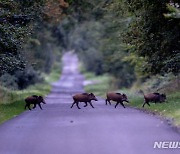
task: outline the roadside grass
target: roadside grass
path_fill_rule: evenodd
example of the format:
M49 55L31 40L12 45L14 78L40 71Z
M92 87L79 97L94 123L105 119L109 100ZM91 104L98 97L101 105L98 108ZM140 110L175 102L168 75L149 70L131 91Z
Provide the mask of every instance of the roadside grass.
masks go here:
M85 91L89 93L91 93L91 92L98 96L105 97L106 92L110 91L111 90L112 90L111 82L112 78L110 75L106 74L98 76L97 76L93 73L91 73L87 72L89 73L84 73L84 75L86 79L86 80L90 80L94 82L94 84L92 84L85 86Z
M146 105L144 106L146 107L142 108L142 105L144 101L143 95L138 93L138 90L140 89L127 89L115 90L112 85L112 79L109 75L95 76L94 74L90 73L84 73L85 76L87 80L96 80L101 81L97 84L94 84L85 86L85 90L88 92L92 92L96 94L98 96L102 96L100 97L105 98L105 95L107 91L114 91L127 94L128 98L130 102L128 105L132 107L133 107L144 110L149 111L173 120L173 124L176 126L180 126L180 91L177 91L173 93L167 93L167 101L163 103L150 103L151 106L150 107Z
M50 83L55 81L59 79L60 73L60 69L58 69L55 67L52 72L48 75L44 76L45 80L44 82L33 85L24 90L10 90L3 87L0 87L0 124L18 115L24 111L24 104L25 106L24 98L31 95L40 95L44 96L48 94L50 92L51 88L51 87Z
M173 120L173 124L176 126L180 126L180 91L172 93L166 94L167 96L167 100L165 102L161 103L150 103L150 106L147 105L147 103L143 109L142 107L144 100L143 95L133 90L127 89L123 89L125 90L118 90L118 92L126 93L128 96L130 103L129 105L136 108L152 112L167 118Z

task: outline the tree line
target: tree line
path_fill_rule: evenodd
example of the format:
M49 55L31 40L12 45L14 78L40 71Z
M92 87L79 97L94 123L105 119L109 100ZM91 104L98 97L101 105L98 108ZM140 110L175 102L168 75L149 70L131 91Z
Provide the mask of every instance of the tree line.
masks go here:
M56 61L60 59L63 51L74 49L77 53L87 70L94 72L98 75L105 73L109 73L117 79L117 83L119 87L130 87L135 80L139 79L143 80L153 75L171 73L175 75L179 75L180 65L180 2L176 0L90 0L92 1L85 0L0 0L0 81L3 86L10 87L17 89L23 89L30 85L43 80L41 73L50 73Z
M97 75L105 73L109 73L116 77L117 83L120 87L129 87L137 79L143 80L157 74L163 75L170 73L177 75L179 74L180 66L180 18L179 14L180 10L180 2L176 0L108 0L104 1L96 0L89 1L85 0L78 0L76 1L71 1L69 9L68 9L71 14L65 20L60 23L61 27L66 27L63 29L68 29L65 34L67 34L65 37L67 48L72 48L78 53L87 70L95 72Z
M27 87L32 84L43 81L42 73L46 73L46 74L50 73L56 61L59 61L61 58L60 45L58 38L55 33L57 25L60 21L64 15L64 9L68 8L68 4L62 0L0 0L0 82L2 86L13 89L23 89Z

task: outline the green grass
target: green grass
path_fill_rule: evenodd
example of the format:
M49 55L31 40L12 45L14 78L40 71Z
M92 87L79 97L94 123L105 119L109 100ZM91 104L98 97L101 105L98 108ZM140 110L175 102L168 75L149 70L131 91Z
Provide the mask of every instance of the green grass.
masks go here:
M43 83L39 83L31 86L24 90L17 90L15 91L9 90L3 87L0 87L0 123L4 123L3 122L12 118L18 115L24 111L24 104L25 106L24 98L31 95L40 95L44 96L48 94L50 92L51 88L51 87L50 83L55 81L59 79L60 73L60 69L53 69L52 73L50 75L46 76L45 75L45 80Z
M92 73L87 72L89 73L84 73L84 75L86 79L87 80L91 80L96 82L96 84L89 85L85 86L85 91L89 93L91 92L98 96L105 97L106 92L110 90L112 90L111 83L112 77L107 74L98 76L94 76L96 75Z
M16 116L23 112L24 110L24 101L20 100L18 101L13 102L10 104L4 104L2 105L1 103L0 108L0 123L2 123L6 121L7 120L11 119L11 118Z
M180 92L174 92L176 93L168 94L167 95L167 101L163 103L153 103L149 104L152 106L145 105L144 109L150 111L154 112L162 116L173 119L174 126L175 125L176 125L180 126ZM143 96L134 96L130 95L131 106L136 107L142 109L142 105L144 101L143 98Z
M144 109L148 111L154 112L162 116L173 119L173 124L177 126L180 126L180 91L178 91L176 92L167 94L167 101L164 103L153 103L149 104L151 105L150 107L145 105ZM111 77L108 75L96 76L92 73L86 73L84 74L87 80L96 80L101 81L97 84L91 85L86 86L85 89L88 92L92 92L98 96L100 96L104 98L107 91L113 91L114 88L111 87L113 87L111 83L112 83L112 77ZM129 105L136 108L143 109L142 107L143 101L144 103L143 95L140 94L136 92L139 89L132 89L134 90L128 89L122 89L120 90L115 90L118 92L124 93L128 96L130 103Z

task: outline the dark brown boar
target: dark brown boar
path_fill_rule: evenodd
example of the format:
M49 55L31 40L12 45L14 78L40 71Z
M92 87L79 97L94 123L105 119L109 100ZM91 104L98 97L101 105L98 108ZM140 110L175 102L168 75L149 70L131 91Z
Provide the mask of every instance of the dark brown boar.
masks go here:
M79 109L80 109L79 104L79 102L84 102L85 104L84 108L85 106L86 108L88 102L90 104L93 109L94 107L91 102L93 100L97 101L97 99L93 93L80 93L82 94L77 94L73 96L74 103L73 101L71 108L75 105L73 104L76 104L78 108Z
M117 102L115 106L115 109L119 103L120 104L125 108L124 104L123 103L124 100L125 102L129 103L128 99L126 95L126 94L117 93L113 92L110 92L106 94L107 97L106 102L106 106L108 103L108 101L111 106L111 101L110 103L111 100Z
M33 109L35 109L37 104L38 104L38 105L42 111L42 108L40 103L46 104L42 96L32 95L34 96L30 96L25 99L26 105L25 104L25 109L28 107L29 110L31 110L30 105L33 104L34 104Z
M144 94L143 90L142 92L144 96L144 102L142 106L143 107L146 105L144 104L148 104L150 106L149 102L155 102L153 103L161 102L159 103L165 102L166 98L166 95L164 94L156 93L152 93Z

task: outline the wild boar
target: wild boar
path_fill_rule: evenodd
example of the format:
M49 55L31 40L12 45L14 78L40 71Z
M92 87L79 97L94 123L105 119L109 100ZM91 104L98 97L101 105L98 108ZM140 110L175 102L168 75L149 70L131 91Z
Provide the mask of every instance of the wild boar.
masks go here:
M76 104L78 108L79 109L80 109L79 104L79 102L84 102L85 104L84 108L85 106L86 108L88 102L90 104L93 109L94 107L91 102L93 100L98 101L94 94L92 93L80 93L82 94L77 94L73 96L73 98L74 102L72 103L71 108L75 105L73 104Z
M46 104L42 96L41 96L34 95L30 96L25 99L26 105L25 104L25 109L28 107L29 110L31 110L30 105L33 104L34 104L33 109L35 109L37 104L38 104L41 110L42 110L41 104L40 103Z
M111 104L110 100L111 102L111 100L117 102L115 106L115 109L119 103L120 104L125 108L124 104L123 103L124 100L125 102L129 103L128 99L126 95L126 94L117 93L113 92L110 92L105 95L107 95L106 104L107 105L109 101L110 106Z
M165 102L166 98L166 95L164 94L156 93L152 93L144 94L143 90L142 92L144 96L144 102L142 106L143 107L146 105L144 104L148 104L150 106L149 102L155 102L153 103L161 102L159 103L164 102Z

